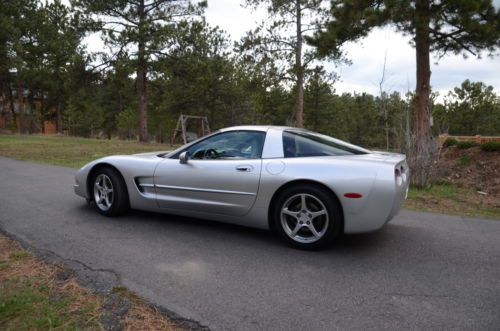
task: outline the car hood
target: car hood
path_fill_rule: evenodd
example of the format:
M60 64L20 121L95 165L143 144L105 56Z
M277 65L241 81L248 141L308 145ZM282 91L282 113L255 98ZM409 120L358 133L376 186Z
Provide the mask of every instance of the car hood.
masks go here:
M140 158L143 158L150 159L158 157L160 155L165 155L171 152L169 151L157 151L153 152L141 153L136 154L132 154L132 156Z

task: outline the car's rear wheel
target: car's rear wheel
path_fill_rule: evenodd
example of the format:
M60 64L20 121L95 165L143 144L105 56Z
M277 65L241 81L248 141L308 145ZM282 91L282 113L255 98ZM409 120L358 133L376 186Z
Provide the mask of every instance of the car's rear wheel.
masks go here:
M280 195L276 201L274 213L274 224L275 228L282 238L295 247L303 249L316 249L325 247L333 242L340 232L342 219L340 207L338 202L332 193L318 186L303 184L287 188Z
M107 216L117 216L126 212L129 208L128 194L125 183L119 174L113 169L105 167L97 170L94 174L91 181L92 195L93 200L96 207L101 214Z

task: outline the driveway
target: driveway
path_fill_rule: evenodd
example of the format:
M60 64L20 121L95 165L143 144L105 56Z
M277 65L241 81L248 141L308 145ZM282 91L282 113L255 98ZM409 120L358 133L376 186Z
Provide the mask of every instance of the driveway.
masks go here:
M381 231L372 234L346 236L328 251L306 252L288 248L268 232L198 220L150 213L134 212L124 217L111 219L102 217L72 192L74 169L17 161L0 157L0 228L40 252L50 252L71 265L78 264L96 272L113 274L127 287L154 303L214 330L312 330L353 329L497 329L500 324L500 221L404 211Z

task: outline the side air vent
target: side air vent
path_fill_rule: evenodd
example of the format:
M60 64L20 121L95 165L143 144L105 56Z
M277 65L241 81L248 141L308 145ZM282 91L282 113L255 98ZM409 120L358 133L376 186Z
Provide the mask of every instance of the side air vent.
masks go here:
M138 191L143 195L146 196L153 194L154 196L155 192L155 189L153 179L152 177L136 177L135 179L134 177L134 182Z

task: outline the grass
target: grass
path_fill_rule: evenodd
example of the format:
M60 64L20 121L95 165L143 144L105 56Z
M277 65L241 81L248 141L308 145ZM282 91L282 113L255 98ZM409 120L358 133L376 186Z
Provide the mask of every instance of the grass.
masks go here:
M29 256L29 253L23 250L19 250L15 251L12 251L9 256L10 259L14 261L22 260L23 259Z
M57 275L63 268L41 261L25 250L12 240L0 235L0 330L102 330L101 317L106 312L102 309L106 296L92 293L87 289L79 285L74 276L64 280L57 280ZM118 287L113 292L130 302L128 312L120 321L121 327L125 330L182 330L158 311L135 294L122 287Z
M472 160L469 155L464 155L456 160L456 165L459 166L466 166L470 164L471 164Z
M463 188L447 183L439 183L424 189L410 188L408 198L405 203L404 207L410 209L436 212L450 214L493 218L500 219L500 208L483 203L482 198L475 190L468 188Z
M22 250L18 245L4 237L0 235L0 329L7 330L22 330L67 329L74 330L79 329L100 330L99 318L100 312L101 298L91 293L77 284L75 280L71 279L63 282L57 282L54 277L60 269L58 267L42 263L26 251Z
M151 143L146 144L135 141L92 139L73 137L64 137L33 135L0 135L0 155L22 160L79 168L90 161L104 156L116 154L129 154L154 151L162 151L171 150L176 148L168 145Z

